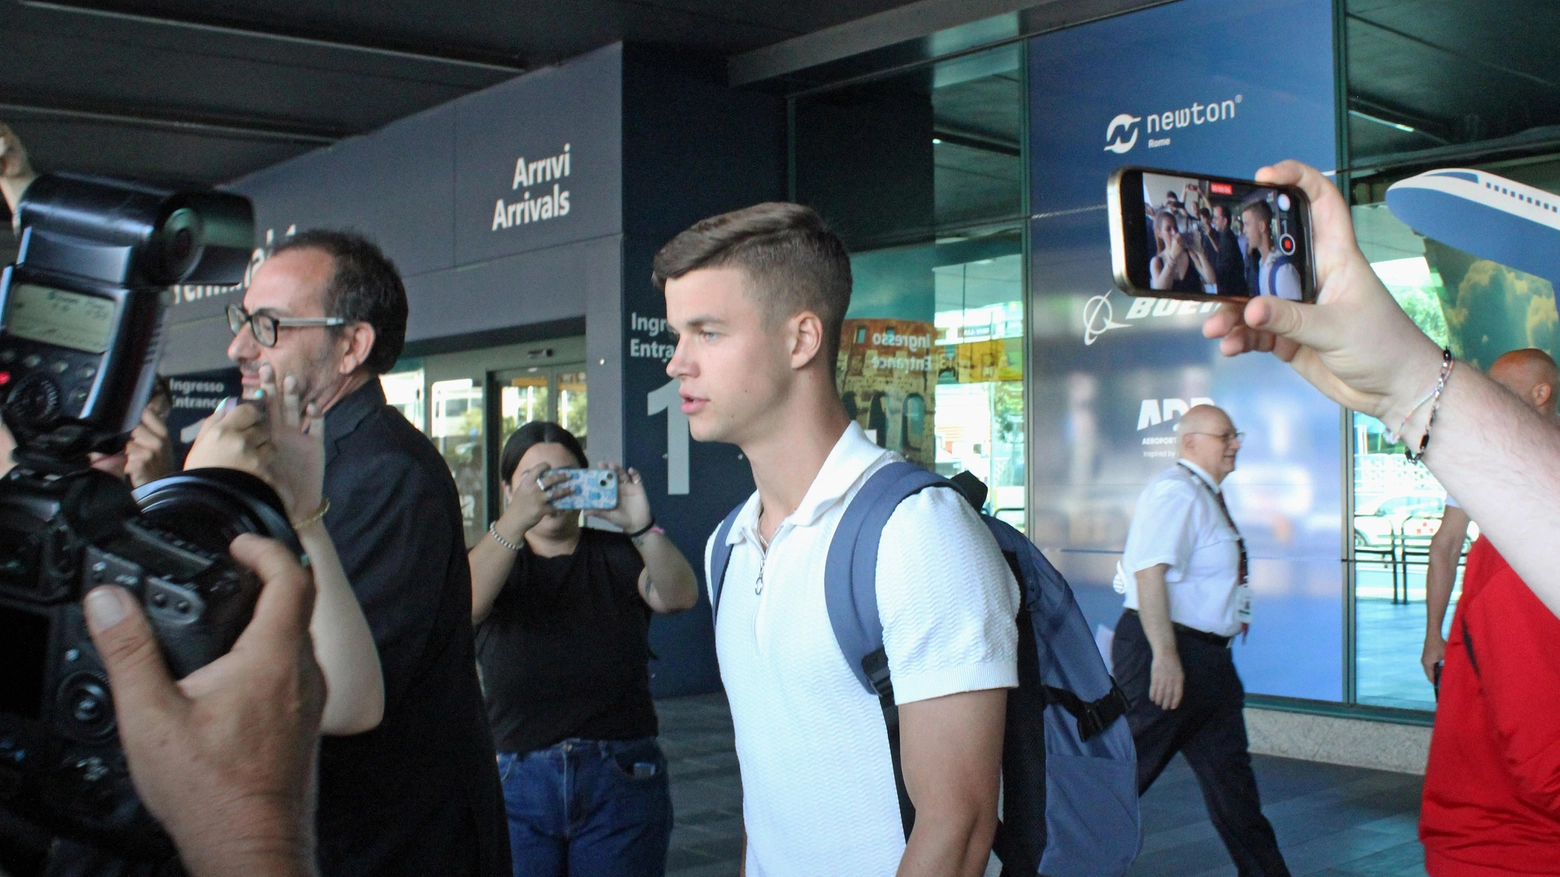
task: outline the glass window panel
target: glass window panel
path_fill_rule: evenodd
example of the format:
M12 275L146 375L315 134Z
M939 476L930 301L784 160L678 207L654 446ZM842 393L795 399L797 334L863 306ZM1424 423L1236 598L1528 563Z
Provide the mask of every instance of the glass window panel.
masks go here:
M486 493L484 476L484 427L483 388L470 378L434 382L430 389L432 413L430 435L450 469L457 487L468 546L473 545L483 535L485 524L478 519L478 509L486 508Z
M587 446L587 404L586 373L582 371L557 373L558 406L558 420L562 426L578 438L582 445Z
M424 400L423 393L425 374L421 368L416 370L393 372L381 375L380 379L388 404L400 411L412 425L420 431L424 430Z
M799 98L794 101L795 199L818 209L854 251L916 241L931 241L937 230L1020 217L1023 211L1023 169L1021 139L1024 117L1021 47L1012 45L867 82Z
M989 510L1021 529L1025 526L1025 470L1023 364L1024 332L1021 239L1016 231L976 238L948 238L934 245L894 248L857 254L852 261L856 292L844 323L837 380L848 413L879 444L948 476L968 469L990 487Z
M1560 123L1560 99L1555 86L1551 17L1533 14L1553 8L1543 4L1476 2L1444 3L1437 0L1345 0L1345 15L1348 140L1352 167L1381 166L1388 157L1400 161L1415 153L1426 153L1421 166L1452 166L1468 160L1436 158L1434 152L1506 139L1509 143L1525 133L1535 142L1552 137L1543 129Z
M504 440L521 426L534 420L552 420L548 374L543 371L512 378L501 387L501 408L502 436Z
M1429 542L1440 526L1447 493L1426 469L1405 460L1403 443L1390 441L1383 423L1358 412L1352 416L1354 516L1352 523L1355 629L1355 697L1359 703L1429 710L1435 709L1434 691L1420 664L1427 624L1425 582ZM1465 366L1487 369L1503 352L1533 346L1554 356L1560 348L1552 283L1421 236L1396 219L1380 200L1390 179L1356 186L1355 198L1377 201L1352 208L1358 241L1379 277L1411 318L1438 343L1451 348ZM1551 160L1489 170L1546 189L1555 189L1560 161ZM1459 563L1451 606L1441 633L1445 637L1459 596L1462 569ZM1465 552L1479 533L1474 521L1462 546Z

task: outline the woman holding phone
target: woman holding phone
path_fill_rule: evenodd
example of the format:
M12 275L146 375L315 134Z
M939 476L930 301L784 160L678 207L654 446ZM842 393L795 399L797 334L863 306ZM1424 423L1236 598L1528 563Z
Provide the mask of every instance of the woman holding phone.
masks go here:
M580 514L552 506L570 490L559 470L587 466L579 441L559 424L532 421L508 437L499 461L506 509L470 553L478 658L494 734L509 823L514 875L663 876L672 821L665 760L656 742L657 720L648 682L648 623L653 612L671 614L692 607L697 600L697 578L684 556L656 525L641 478L637 471L606 463L618 476L618 507L586 512L621 528L622 534L581 527Z
M1150 260L1150 286L1152 290L1201 292L1216 284L1216 276L1213 268L1192 232L1182 233L1178 229L1175 217L1168 211L1161 211L1155 218L1154 227L1159 253Z

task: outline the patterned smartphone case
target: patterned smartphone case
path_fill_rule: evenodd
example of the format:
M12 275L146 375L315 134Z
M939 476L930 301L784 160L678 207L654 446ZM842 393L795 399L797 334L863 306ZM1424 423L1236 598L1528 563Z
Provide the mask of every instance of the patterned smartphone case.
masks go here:
M614 470L602 469L555 469L548 474L568 474L569 480L557 486L573 488L573 492L552 502L553 508L568 510L617 508L618 502L618 487L617 474Z

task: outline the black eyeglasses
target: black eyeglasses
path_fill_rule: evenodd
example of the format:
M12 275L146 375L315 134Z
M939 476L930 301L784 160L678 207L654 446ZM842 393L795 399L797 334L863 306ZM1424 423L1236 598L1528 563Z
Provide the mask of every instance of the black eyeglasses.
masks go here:
M235 336L248 324L257 343L265 347L273 347L277 341L279 328L310 327L327 327L344 325L347 321L338 317L308 317L304 318L278 317L263 313L250 314L239 305L228 305L226 310L229 326Z

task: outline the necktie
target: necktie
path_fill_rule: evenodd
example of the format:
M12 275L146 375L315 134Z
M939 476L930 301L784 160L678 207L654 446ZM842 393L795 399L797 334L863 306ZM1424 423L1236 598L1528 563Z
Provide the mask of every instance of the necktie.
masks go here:
M1248 580L1248 557L1243 537L1240 533L1233 520L1221 491L1212 491L1215 498L1222 512L1227 523L1236 536L1239 552L1238 578L1237 585L1246 585Z

